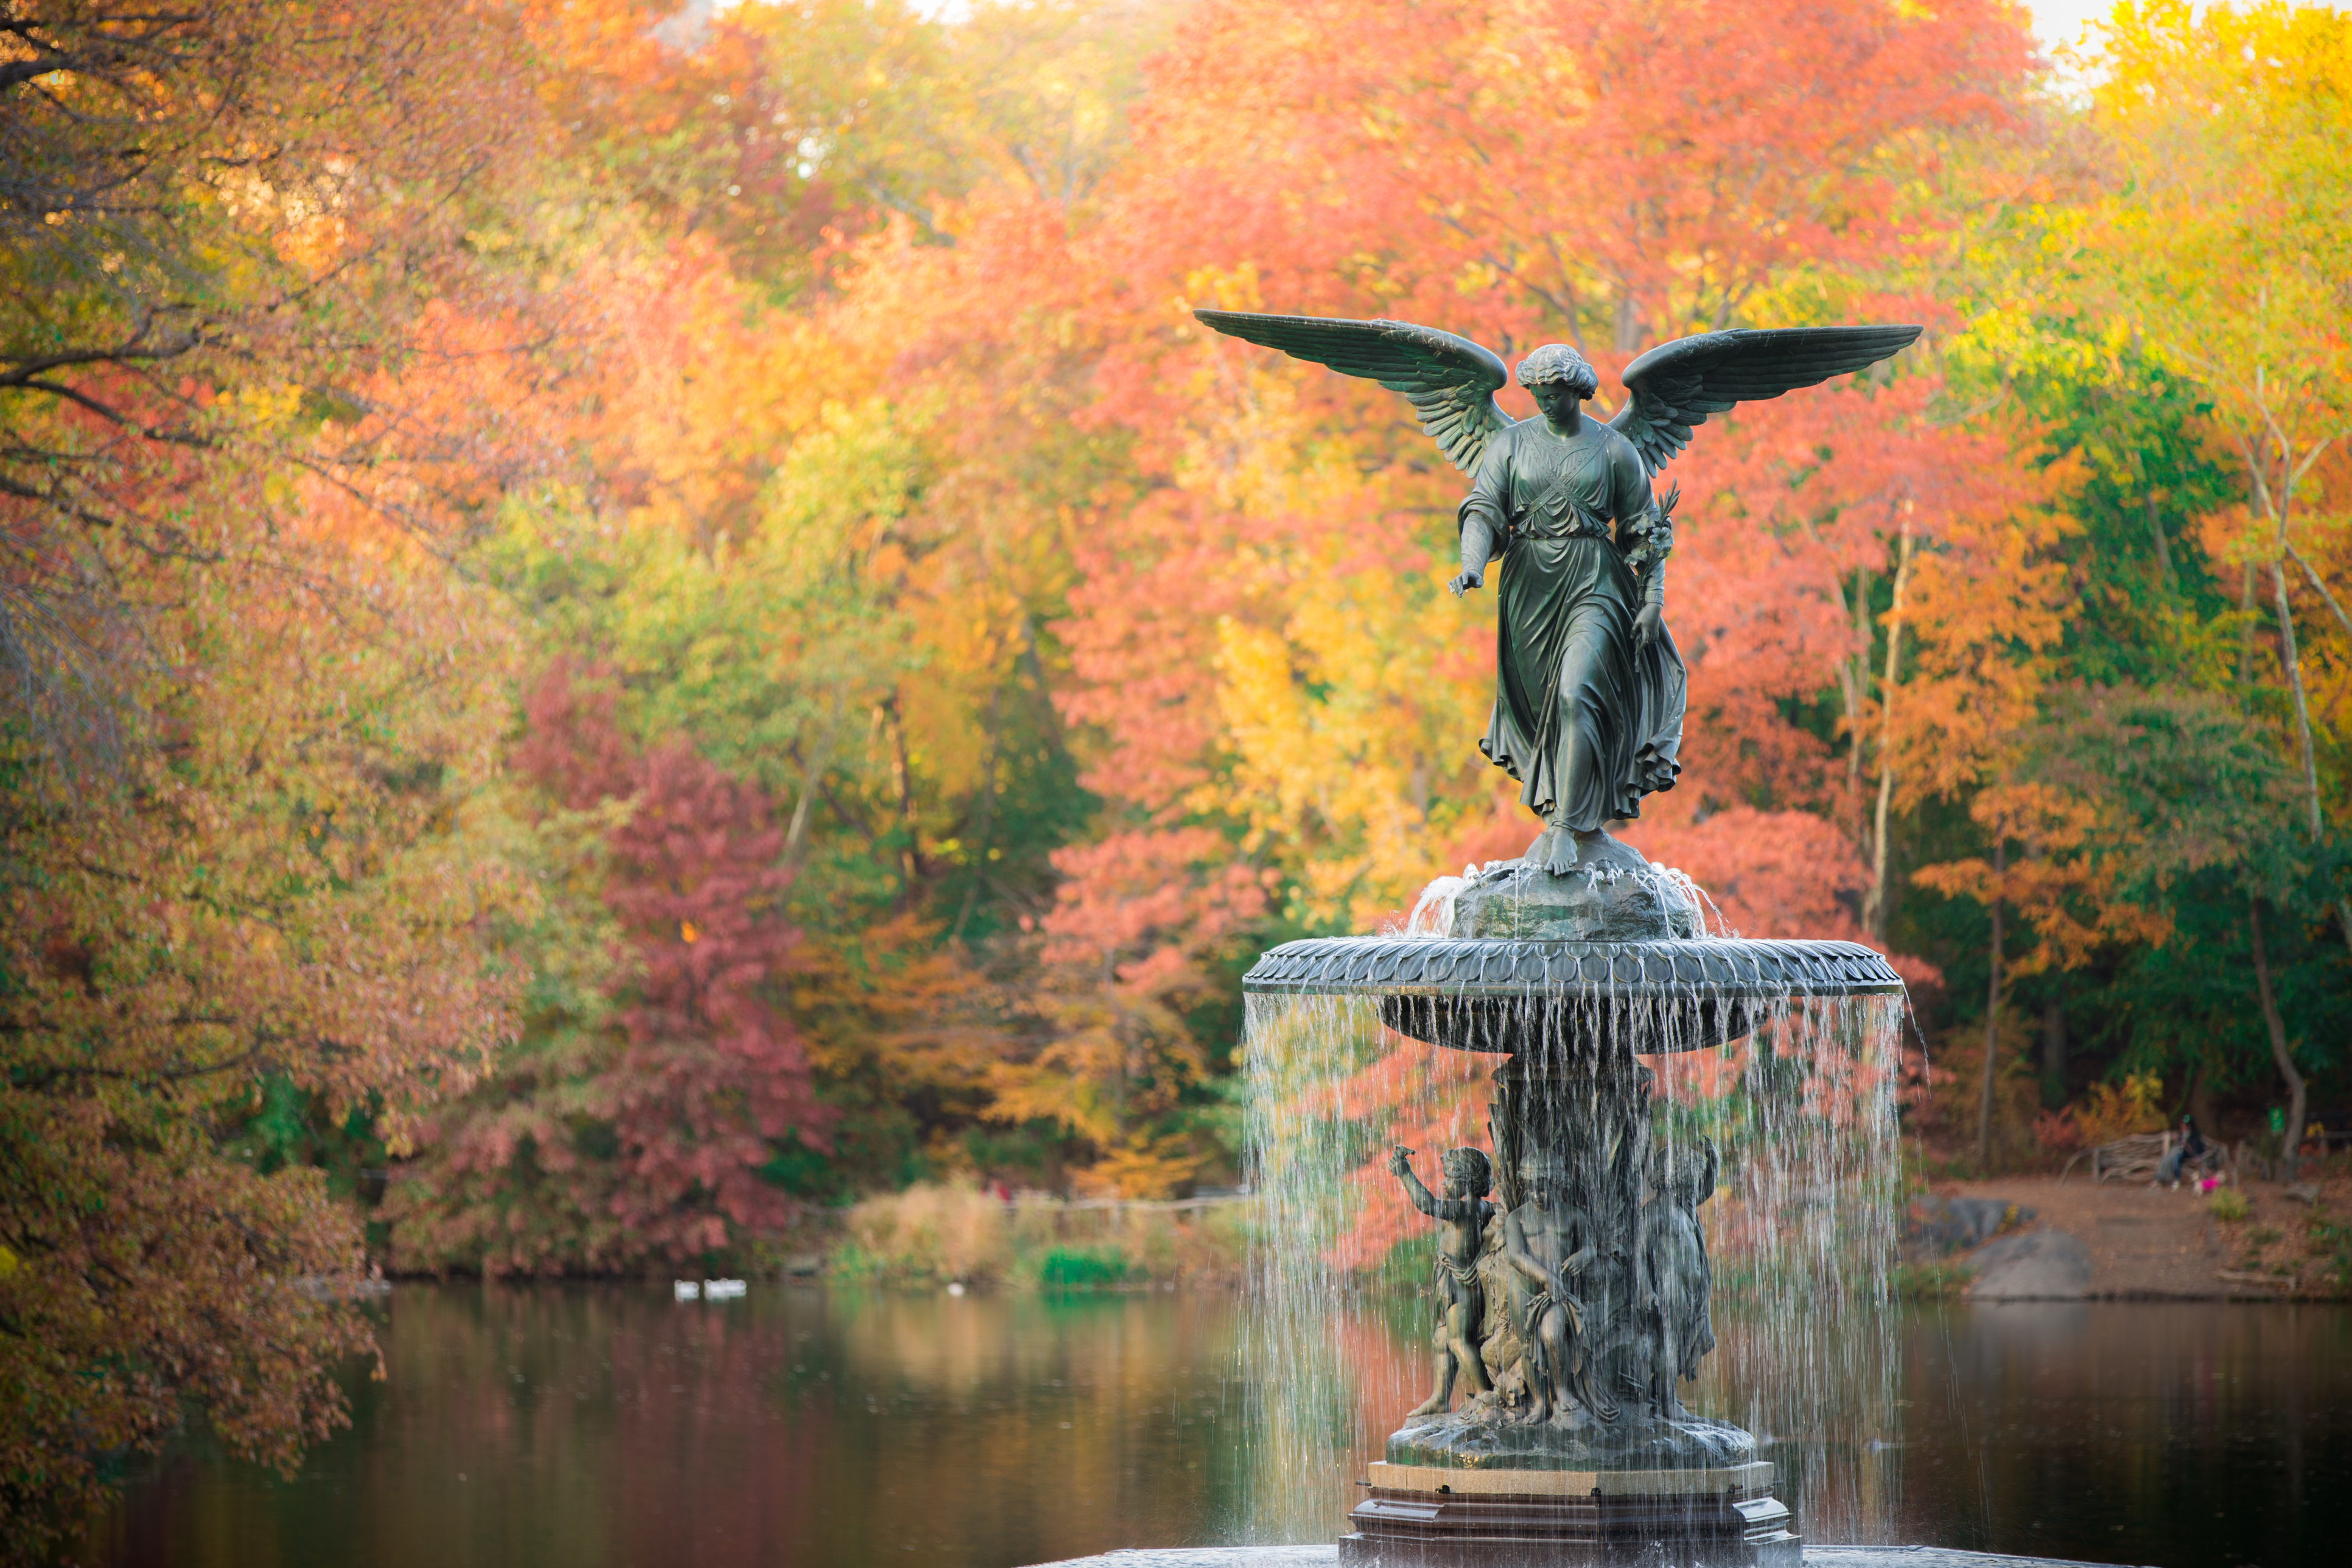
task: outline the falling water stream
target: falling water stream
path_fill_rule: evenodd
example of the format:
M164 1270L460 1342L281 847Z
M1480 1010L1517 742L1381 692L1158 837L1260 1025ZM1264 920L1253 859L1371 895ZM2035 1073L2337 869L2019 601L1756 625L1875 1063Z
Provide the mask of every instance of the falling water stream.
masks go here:
M1899 1175L1894 1087L1905 1003L1901 995L1775 996L1748 985L1735 997L1696 984L1609 978L1527 992L1504 1026L1549 1073L1591 1072L1592 1041L1622 1037L1654 1075L1649 1138L1679 1162L1711 1140L1722 1160L1715 1194L1698 1212L1713 1266L1717 1348L1680 1396L1692 1412L1745 1426L1777 1468L1776 1489L1810 1542L1890 1541L1897 1501L1882 1456L1897 1438L1895 1333L1886 1282L1896 1239ZM1392 1142L1476 1145L1493 1156L1490 1075L1510 1058L1442 1048L1384 1027L1377 994L1251 994L1245 1026L1249 1155L1265 1221L1251 1263L1243 1354L1258 1439L1244 1486L1245 1536L1261 1541L1326 1541L1341 1532L1364 1466L1430 1389L1427 1376L1355 1343L1380 1295L1417 1276L1426 1300L1435 1226L1412 1214L1383 1160ZM1665 945L1737 966L1753 944L1700 936ZM1726 1045L1697 1045L1696 1020L1741 1032ZM1425 905L1413 922L1441 941L1449 922ZM1398 1229L1406 1221L1394 1267L1370 1268ZM1660 890L1698 907L1695 889L1678 879Z

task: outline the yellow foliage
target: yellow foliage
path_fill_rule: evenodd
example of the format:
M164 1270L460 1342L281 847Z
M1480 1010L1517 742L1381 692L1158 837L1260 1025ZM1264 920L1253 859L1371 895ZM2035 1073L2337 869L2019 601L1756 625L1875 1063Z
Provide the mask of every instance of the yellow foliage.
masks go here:
M2167 1121L2158 1102L2163 1089L2160 1079L2151 1073L2128 1075L2121 1085L2104 1083L2094 1085L2084 1102L2069 1108L2068 1112L2083 1146L2091 1147L2131 1135L2161 1131Z
M1187 1139L1178 1134L1139 1141L1110 1150L1076 1178L1078 1186L1088 1194L1131 1199L1161 1199L1175 1196L1178 1188L1192 1180L1202 1162Z

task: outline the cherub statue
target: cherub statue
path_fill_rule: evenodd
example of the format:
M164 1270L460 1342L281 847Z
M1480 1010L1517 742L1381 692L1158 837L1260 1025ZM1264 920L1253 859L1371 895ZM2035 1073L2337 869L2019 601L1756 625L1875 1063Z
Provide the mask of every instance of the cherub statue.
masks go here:
M1559 874L1608 853L1607 822L1637 816L1642 797L1675 784L1685 702L1686 671L1664 623L1664 561L1672 547L1674 491L1660 505L1650 483L1708 416L1864 368L1898 352L1920 335L1916 325L1718 331L1666 343L1634 359L1622 375L1629 395L1605 425L1581 413L1600 387L1596 371L1574 347L1549 343L1526 355L1515 373L1541 412L1524 422L1507 419L1492 397L1508 379L1503 361L1470 340L1399 321L1320 319L1202 310L1194 315L1212 328L1404 393L1446 457L1475 483L1459 510L1460 573L1448 584L1456 596L1481 586L1489 561L1500 558L1497 689L1482 752L1521 784L1520 801L1546 825L1526 858Z
M1570 1285L1600 1258L1601 1239L1589 1214L1571 1202L1556 1160L1535 1154L1522 1162L1522 1184L1527 1199L1505 1217L1504 1254L1512 1274L1514 1313L1523 1326L1527 1383L1531 1400L1528 1420L1540 1425L1572 1397L1602 1422L1613 1422L1619 1412L1615 1403L1594 1390L1588 1361L1583 1304Z
M1476 1269L1487 1223L1497 1206L1486 1199L1491 1186L1491 1165L1485 1152L1468 1146L1448 1150L1441 1158L1445 1196L1434 1196L1410 1167L1412 1150L1397 1146L1389 1163L1418 1210L1443 1222L1436 1264L1437 1308L1433 1328L1434 1384L1433 1395L1407 1417L1443 1413L1450 1408L1457 1369L1467 1377L1474 1402L1492 1393L1480 1352L1485 1323L1485 1291Z
M1700 1359L1716 1348L1708 1310L1712 1272L1695 1209L1712 1195L1720 1166L1712 1140L1701 1139L1698 1150L1675 1150L1663 1143L1653 1149L1643 1222L1637 1302L1651 1337L1649 1404L1662 1416L1679 1417L1686 1414L1677 1397L1676 1382L1696 1378Z

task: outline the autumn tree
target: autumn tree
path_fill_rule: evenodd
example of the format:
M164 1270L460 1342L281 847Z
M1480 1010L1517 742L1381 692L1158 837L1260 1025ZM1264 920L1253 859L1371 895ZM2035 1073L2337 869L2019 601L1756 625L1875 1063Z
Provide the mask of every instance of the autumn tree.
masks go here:
M18 726L6 733L0 786L0 1503L11 1552L39 1553L101 1489L100 1458L117 1449L152 1450L195 1400L233 1449L285 1464L341 1417L331 1370L370 1338L344 1300L364 1271L358 1216L305 1164L268 1169L246 1134L252 1112L278 1085L314 1100L332 1121L362 1113L401 1147L423 1107L483 1072L509 1030L512 993L477 946L476 923L521 900L469 807L493 764L502 710L494 651L474 643L485 607L313 489L286 479L289 496L266 552L229 536L215 560L152 565L140 584L175 606L143 628L165 670L131 688L156 737L70 788ZM233 518L237 500L208 486L191 503ZM288 563L302 567L301 591L289 594Z
M203 4L164 11L73 1L13 7L0 29L0 133L7 146L0 278L0 1552L44 1557L101 1492L108 1457L152 1450L195 1407L235 1451L286 1465L342 1417L332 1370L370 1339L347 1299L365 1269L360 1217L321 1169L286 1161L261 1125L274 1109L403 1149L424 1106L474 1081L508 1035L514 993L478 946L478 923L525 902L473 809L496 767L509 642L500 614L434 553L516 449L476 396L528 319L466 233L534 121L508 94L511 33L494 13Z
M2338 11L2279 4L2202 8L2159 3L2118 7L2105 34L2095 121L2116 163L2116 193L2095 212L2092 240L2111 269L2116 306L2169 366L2196 382L2210 397L2206 421L2235 458L2244 485L2243 522L2229 543L2249 637L2259 600L2272 618L2305 788L2306 829L2315 841L2327 833L2291 574L2342 625L2343 609L2302 544L2308 522L2334 522L2316 469L2352 436L2352 353L2342 327L2352 300L2352 240L2340 218L2352 196L2343 148L2352 131L2352 26ZM2352 904L2340 910L2352 945Z
M527 707L531 731L514 758L538 785L544 841L572 858L543 866L551 888L541 909L561 909L583 857L593 866L603 908L517 934L510 952L539 990L529 1035L503 1058L496 1084L443 1116L429 1138L436 1153L396 1185L387 1205L399 1261L408 1267L478 1268L482 1273L594 1271L693 1260L782 1227L788 1200L761 1175L786 1139L824 1149L826 1120L812 1098L806 1053L782 1008L797 937L781 916L790 874L781 862L783 833L761 791L727 776L678 742L640 754L614 725L611 692L560 664L544 677ZM579 844L583 826L601 841Z

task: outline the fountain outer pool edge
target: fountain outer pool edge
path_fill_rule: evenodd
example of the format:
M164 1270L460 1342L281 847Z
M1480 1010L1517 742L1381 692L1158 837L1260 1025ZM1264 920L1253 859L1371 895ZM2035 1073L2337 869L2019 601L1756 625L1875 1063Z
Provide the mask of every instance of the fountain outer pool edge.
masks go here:
M1318 1543L1273 1546L1124 1549L1103 1554L1039 1564L1035 1568L1321 1568L1339 1562L1338 1546ZM2105 1568L2078 1560L2030 1557L1913 1545L1814 1545L1803 1549L1805 1568Z

